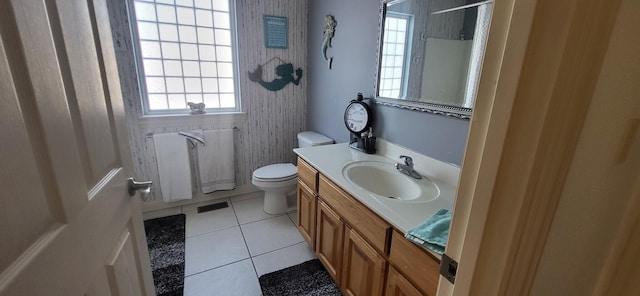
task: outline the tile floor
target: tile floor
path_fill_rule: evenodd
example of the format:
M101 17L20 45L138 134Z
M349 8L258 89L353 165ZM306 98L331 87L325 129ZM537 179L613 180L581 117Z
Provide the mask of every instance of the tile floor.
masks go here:
M317 258L295 227L296 211L280 215L271 215L263 212L263 194L260 192L223 200L229 202L229 207L199 214L196 207L182 209L186 216L185 271L184 296L204 295L261 295L258 276Z

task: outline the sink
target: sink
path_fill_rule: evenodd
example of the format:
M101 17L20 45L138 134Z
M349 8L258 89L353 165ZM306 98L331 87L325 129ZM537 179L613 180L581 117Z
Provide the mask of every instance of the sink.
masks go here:
M393 163L389 163L380 161L357 161L345 165L342 172L344 177L351 183L357 187L369 193L373 196L380 199L395 200L401 202L425 202L433 200L439 196L440 192L438 187L435 183L425 176L421 179L415 179L405 175L396 170Z

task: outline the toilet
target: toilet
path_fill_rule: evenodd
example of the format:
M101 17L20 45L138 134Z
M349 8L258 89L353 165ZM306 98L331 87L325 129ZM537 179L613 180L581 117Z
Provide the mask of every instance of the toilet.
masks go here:
M271 214L281 214L287 212L288 208L287 203L287 194L295 190L297 182L297 167L291 163L279 163L261 167L255 170L252 175L252 184L261 190L265 192L264 201L264 212ZM310 131L305 131L297 134L299 148L309 147L332 144L335 142L332 139L318 133Z

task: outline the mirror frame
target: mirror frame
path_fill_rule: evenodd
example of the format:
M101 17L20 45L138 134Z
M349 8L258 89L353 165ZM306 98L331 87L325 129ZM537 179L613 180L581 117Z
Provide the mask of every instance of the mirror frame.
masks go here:
M378 88L380 79L379 75L381 66L383 32L384 30L384 18L386 14L386 4L392 0L380 0L379 19L378 25L377 48L377 56L374 86L374 101L376 104L404 109L430 113L448 116L463 119L471 119L472 109L463 107L425 102L418 101L418 98L398 99L378 96Z

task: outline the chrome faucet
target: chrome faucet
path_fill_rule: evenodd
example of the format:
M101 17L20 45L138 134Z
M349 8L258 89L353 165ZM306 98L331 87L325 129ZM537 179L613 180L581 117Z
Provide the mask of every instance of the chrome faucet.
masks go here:
M400 155L400 159L404 159L404 164L399 163L395 163L395 166L397 170L404 174L416 179L421 179L422 177L413 167L413 160L410 156Z

